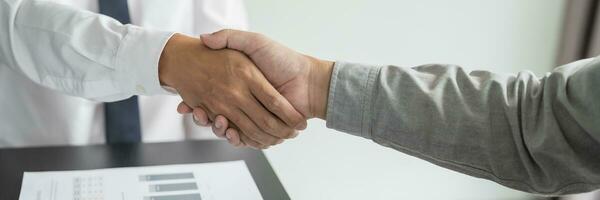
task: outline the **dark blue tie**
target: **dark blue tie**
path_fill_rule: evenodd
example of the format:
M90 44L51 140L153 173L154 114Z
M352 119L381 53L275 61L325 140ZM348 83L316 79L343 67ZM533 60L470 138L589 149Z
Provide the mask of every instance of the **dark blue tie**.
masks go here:
M130 97L131 98L117 102L105 103L105 120L106 140L108 144L121 143L133 143L141 141L141 137L140 116L137 96ZM129 16L127 0L98 0L99 9L100 13L114 18L124 24L130 24L130 16Z

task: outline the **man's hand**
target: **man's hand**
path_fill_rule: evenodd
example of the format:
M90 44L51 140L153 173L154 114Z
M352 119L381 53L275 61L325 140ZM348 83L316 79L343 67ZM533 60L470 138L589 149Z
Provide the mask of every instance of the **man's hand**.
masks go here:
M223 115L233 122L242 132L241 139L249 145L259 148L266 148L272 145L280 143L283 139L289 138L296 134L295 126L302 128L306 126L306 121L302 115L269 83L263 75L245 55L237 51L231 50L213 50L206 48L200 39L176 34L168 42L161 56L159 66L159 77L162 84L174 88L178 91L186 105L203 109L204 117L213 119L217 115Z
M262 35L255 33L232 30L223 30L209 35L203 35L202 40L209 47L215 49L220 49L227 48L241 51L248 55L256 65L263 73L271 84L307 119L317 117L324 119L326 111L329 83L333 66L332 62L321 60L301 54L269 39ZM239 135L235 129L228 129L228 119L218 116L213 125L213 130L218 137L227 137L231 144L238 146L242 145L242 142L247 144L242 135ZM191 108L182 103L178 108L179 113L188 113L193 111L195 118L199 121L201 125L208 125L210 121L206 116L206 111L202 108Z

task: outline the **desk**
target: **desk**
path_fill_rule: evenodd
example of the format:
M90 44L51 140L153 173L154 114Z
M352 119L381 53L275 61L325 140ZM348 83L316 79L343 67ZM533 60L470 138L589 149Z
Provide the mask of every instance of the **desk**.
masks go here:
M245 148L241 149L234 148L224 141L187 141L183 142L157 143L122 145L103 145L68 147L50 147L28 148L0 149L0 200L17 200L19 194L24 171L74 170L137 166L160 165L244 160L248 167L262 195L265 200L279 200L290 199L262 152Z

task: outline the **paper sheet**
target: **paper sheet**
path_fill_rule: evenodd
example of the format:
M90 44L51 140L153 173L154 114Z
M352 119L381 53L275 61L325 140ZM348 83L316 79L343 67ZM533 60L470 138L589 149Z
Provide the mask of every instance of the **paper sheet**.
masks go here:
M135 167L69 171L35 172L25 172L20 194L20 200L230 200L262 200L260 193L244 161L225 162L157 166Z

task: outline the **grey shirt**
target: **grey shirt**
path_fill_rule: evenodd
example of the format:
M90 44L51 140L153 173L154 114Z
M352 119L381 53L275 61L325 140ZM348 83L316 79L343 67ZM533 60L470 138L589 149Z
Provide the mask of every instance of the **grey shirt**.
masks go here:
M330 84L327 115L328 127L372 140L380 144L431 162L437 165L473 176L488 179L512 188L533 193L548 194L564 194L584 192L600 188L600 58L593 58L579 61L560 67L540 78L529 72L521 72L515 75L498 74L486 71L467 72L458 66L435 64L414 67L376 66L339 62L335 64Z

